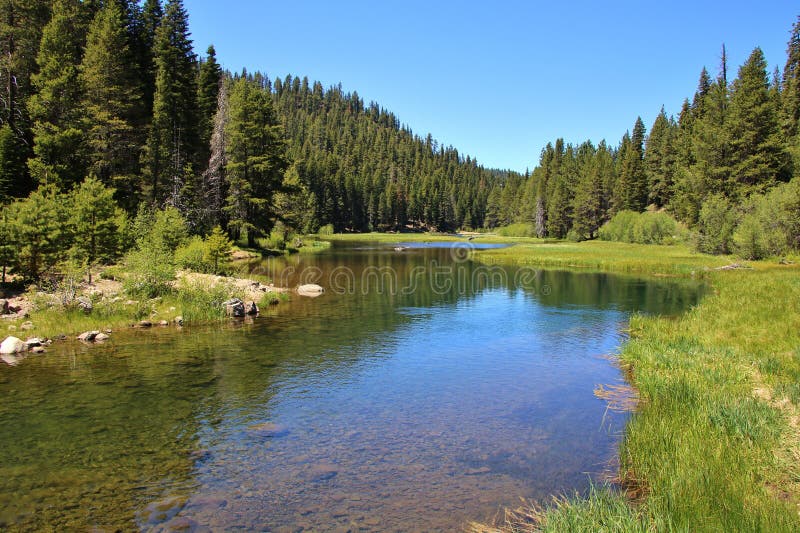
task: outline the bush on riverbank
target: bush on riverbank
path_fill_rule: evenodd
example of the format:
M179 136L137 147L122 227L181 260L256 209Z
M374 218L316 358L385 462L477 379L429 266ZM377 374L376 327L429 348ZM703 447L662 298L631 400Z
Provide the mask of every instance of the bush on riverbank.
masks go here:
M647 212L639 213L631 211L621 211L598 230L598 235L601 240L641 244L672 244L684 241L686 236L687 232L674 218L663 212Z

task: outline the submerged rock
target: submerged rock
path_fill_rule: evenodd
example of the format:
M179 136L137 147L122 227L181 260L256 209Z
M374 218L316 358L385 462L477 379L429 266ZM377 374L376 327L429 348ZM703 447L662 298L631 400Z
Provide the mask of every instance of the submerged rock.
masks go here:
M248 433L256 436L268 438L280 437L288 434L288 429L282 425L270 422L266 422L254 425L247 428Z
M12 354L24 352L27 350L25 342L18 338L13 336L8 336L0 345L0 354Z

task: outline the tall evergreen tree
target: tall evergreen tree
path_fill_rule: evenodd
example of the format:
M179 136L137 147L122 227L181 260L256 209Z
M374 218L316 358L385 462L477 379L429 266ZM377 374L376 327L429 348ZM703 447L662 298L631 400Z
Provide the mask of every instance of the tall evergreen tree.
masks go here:
M782 126L785 138L788 142L788 147L793 159L794 175L800 175L800 15L793 26L787 48L787 60L783 72L781 98L782 109L781 118Z
M145 169L149 178L151 199L156 203L168 203L186 212L187 208L184 202L187 193L186 188L192 188L192 165L197 155L197 121L195 57L188 27L188 16L181 0L169 0L166 5L165 13L156 32L154 47L156 71L156 85L154 97L152 122L145 155Z
M45 0L0 0L0 92L0 170L0 182L5 182L0 197L4 194L19 197L27 195L34 187L27 168L27 160L32 152L32 136L27 103L33 91L31 77L37 71L36 57L41 39L41 33L50 16L49 2Z
M131 58L124 15L118 2L110 1L96 15L90 27L80 74L80 79L84 87L83 109L86 115L86 136L88 145L90 169L106 186L113 186L119 190L119 198L132 210L135 204L138 185L134 179L138 161L138 147L133 124L133 111L139 96L135 90L136 86L128 75Z
M29 100L29 110L33 123L35 157L29 161L30 174L39 183L52 183L61 188L68 188L85 178L86 168L84 137L82 129L80 106L82 94L78 68L81 60L84 37L74 23L82 17L82 6L78 0L55 0L51 19L44 28L37 58L39 72L32 77L33 84L37 92Z
M200 156L201 161L206 162L210 153L209 146L213 129L213 121L218 105L218 97L222 75L222 70L216 59L216 53L212 44L207 50L207 55L200 67L198 78L198 121Z
M233 85L229 99L230 115L226 130L227 143L226 154L227 161L226 170L228 195L226 201L225 211L229 219L229 229L236 240L246 235L249 246L255 246L256 238L269 233L277 216L273 202L275 193L281 189L287 164L282 130L274 114L270 95L252 80L242 76Z
M663 106L651 129L646 141L644 164L647 180L649 201L660 207L666 205L670 199L674 179L675 151L675 123L667 117Z
M615 199L615 211L624 210L642 211L647 205L648 198L647 179L644 166L644 142L646 130L641 117L637 117L632 134L626 144L624 138L620 151L620 167L618 180L616 184Z
M727 127L731 137L731 183L726 192L735 199L742 199L755 192L762 192L779 180L788 179L789 159L781 138L777 114L774 103L769 94L769 81L764 56L760 48L756 48L739 71L737 79L733 83Z

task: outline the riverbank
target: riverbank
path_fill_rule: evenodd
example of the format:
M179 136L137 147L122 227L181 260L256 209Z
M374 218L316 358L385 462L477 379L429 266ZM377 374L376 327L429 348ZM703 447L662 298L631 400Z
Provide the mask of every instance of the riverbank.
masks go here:
M800 527L800 376L800 267L772 262L753 262L743 269L722 269L734 259L696 254L685 248L592 242L516 246L512 248L478 252L477 260L493 263L630 272L652 275L704 275L714 289L697 307L678 318L634 316L630 324L630 339L623 347L618 358L639 398L638 407L627 426L620 451L619 493L599 488L587 496L563 500L547 508L529 507L510 513L501 527L474 526L475 531L650 531L655 530L718 531L797 531Z

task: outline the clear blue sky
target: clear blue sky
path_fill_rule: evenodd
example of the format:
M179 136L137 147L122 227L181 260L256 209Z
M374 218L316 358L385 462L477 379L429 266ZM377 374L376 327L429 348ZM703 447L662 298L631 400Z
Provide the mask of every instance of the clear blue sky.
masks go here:
M663 104L669 114L678 114L682 100L693 93L701 69L705 64L713 76L717 74L722 42L728 47L730 79L755 46L762 47L771 68L783 67L789 31L800 13L798 1L728 1L632 2L442 1L370 1L366 2L289 0L185 0L196 50L202 54L212 42L225 69L261 70L273 78L289 73L322 82L324 88L341 82L344 91L355 91L368 102L374 100L397 115L420 136L430 132L438 140L476 158L485 166L523 171L536 165L541 148L559 136L573 142L606 140L615 145L640 114L649 128Z

